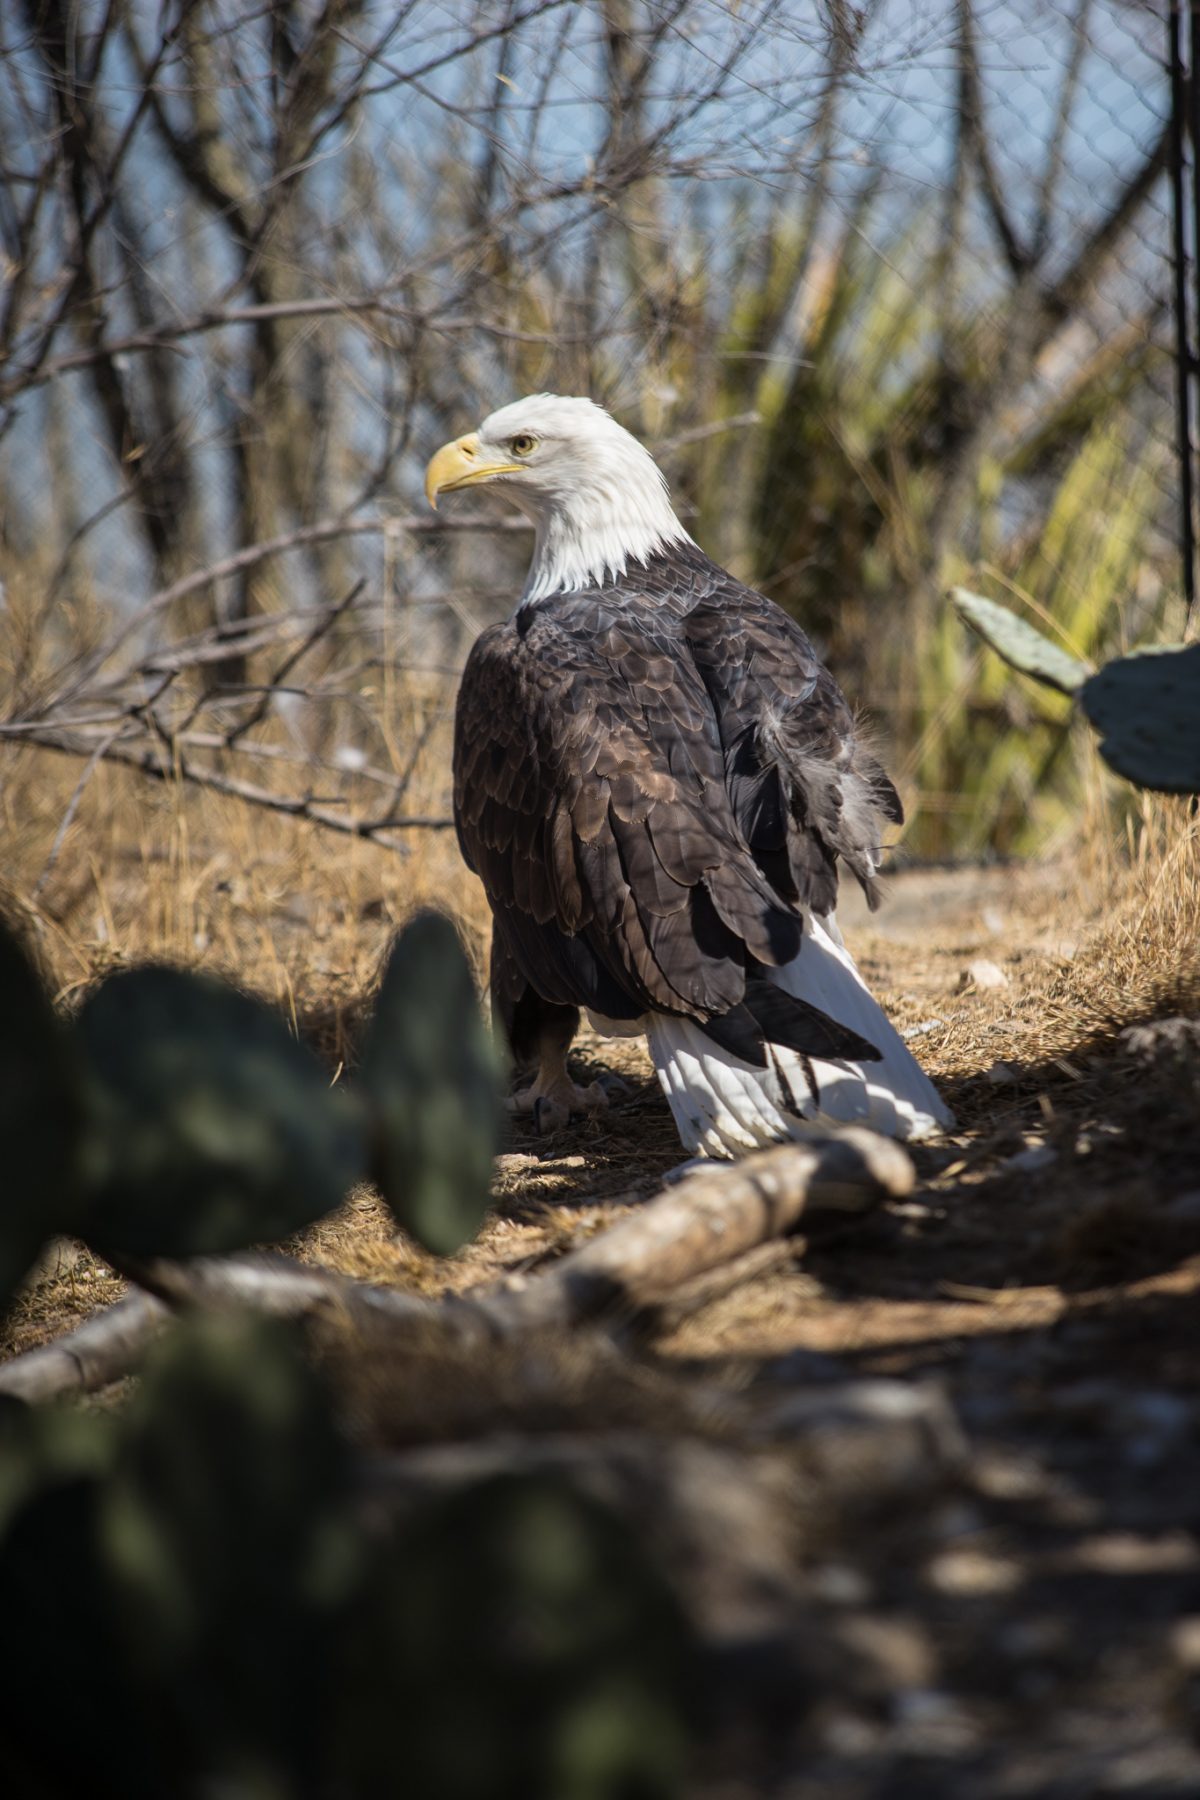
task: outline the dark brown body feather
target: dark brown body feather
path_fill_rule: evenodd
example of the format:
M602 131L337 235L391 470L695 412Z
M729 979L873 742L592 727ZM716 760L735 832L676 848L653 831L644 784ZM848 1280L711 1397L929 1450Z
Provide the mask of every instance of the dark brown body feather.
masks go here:
M532 1049L543 1021L568 1030L568 1010L583 1006L626 1022L652 1010L689 1016L734 1053L761 1064L763 1035L811 1055L871 1057L873 1048L817 1011L767 985L762 969L789 963L801 949L800 905L826 915L835 906L839 858L871 893L882 829L903 816L894 787L858 740L851 711L805 635L788 616L688 545L674 546L612 584L535 601L479 637L468 659L458 699L454 755L455 816L463 855L482 881L494 914L493 999L518 1055Z

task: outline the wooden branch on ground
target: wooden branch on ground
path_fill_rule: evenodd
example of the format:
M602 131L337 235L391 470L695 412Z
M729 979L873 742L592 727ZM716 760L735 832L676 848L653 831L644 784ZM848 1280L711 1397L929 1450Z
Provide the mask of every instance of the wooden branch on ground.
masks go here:
M747 1284L787 1268L798 1256L803 1247L803 1238L775 1240L760 1244L733 1260L686 1281L652 1304L644 1305L634 1318L632 1335L636 1338L649 1339L665 1336L696 1314Z
M629 1317L683 1298L691 1285L697 1306L734 1283L704 1280L740 1262L747 1279L773 1260L753 1253L790 1231L808 1209L865 1210L881 1198L911 1192L914 1166L901 1146L858 1127L757 1153L735 1165L715 1164L695 1170L535 1278L515 1278L488 1292L433 1300L370 1285L276 1255L121 1262L118 1268L141 1288L142 1315L126 1300L53 1345L24 1354L0 1369L0 1391L35 1400L91 1389L130 1371L159 1324L166 1308L248 1305L276 1316L341 1318L367 1336L444 1333L448 1341L484 1351L489 1344L535 1329L570 1330L615 1315Z
M701 1521L719 1494L717 1510L735 1514L751 1496L750 1457L803 1445L808 1474L816 1478L825 1504L878 1505L931 1489L964 1464L969 1452L958 1419L938 1384L907 1379L852 1377L810 1390L784 1391L772 1407L759 1396L748 1407L743 1397L722 1396L726 1424L738 1423L740 1440L733 1444L707 1443L682 1435L665 1444L661 1433L630 1427L602 1427L599 1431L539 1433L511 1429L455 1441L414 1445L374 1456L366 1464L367 1483L378 1495L419 1501L517 1466L565 1472L604 1499L623 1503L632 1476L674 1520L694 1514ZM751 1503L759 1507L765 1498L760 1488Z
M146 1292L134 1291L59 1339L21 1354L0 1367L0 1392L30 1403L46 1402L66 1394L92 1392L130 1373L140 1362L145 1351L161 1331L169 1316L169 1307Z
M884 1196L900 1197L911 1191L915 1178L912 1162L901 1145L858 1127L759 1152L733 1164L711 1163L690 1173L635 1212L515 1291L510 1287L479 1303L523 1325L572 1327L610 1311L636 1311L656 1304L679 1287L792 1230L809 1208L862 1212Z

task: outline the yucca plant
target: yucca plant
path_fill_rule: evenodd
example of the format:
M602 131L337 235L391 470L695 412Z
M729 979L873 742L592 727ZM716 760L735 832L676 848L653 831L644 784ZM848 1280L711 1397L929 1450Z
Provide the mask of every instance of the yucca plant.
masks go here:
M878 249L866 246L866 201L835 243L772 242L764 287L735 296L729 316L765 356L752 383L734 373L726 411L750 399L764 421L752 445L717 443L694 470L710 540L743 557L742 572L787 606L821 642L845 687L882 718L909 793L908 851L933 856L1027 851L1043 844L1072 812L1079 781L1069 754L1070 708L1052 696L1017 698L937 603L944 584L980 566L953 541L940 548L940 521L963 454L962 394L986 383L989 363L999 352L1004 323L963 295L952 318L931 274L932 223L918 211ZM1121 360L1104 350L1054 390L1021 395L969 468L972 498L962 510L996 587L1033 592L1081 654L1100 654L1119 638L1138 571L1146 563L1162 504L1166 451L1128 408L1129 385L1144 377L1152 351L1127 344Z
M984 656L954 614L943 609L936 624L924 674L922 711L928 725L910 767L919 791L955 795L959 807L953 823L931 816L918 823L914 844L937 854L1027 853L1044 847L1078 815L1082 777L1070 752L1072 713L1069 703L1053 689L1015 690L998 664ZM1038 597L1032 604L1073 656L1096 659L1118 648L1131 625L1128 599L1150 546L1162 501L1162 448L1141 439L1128 414L1110 411L1092 425L1059 475L1045 512L1022 534L1030 549L994 542L996 559L983 564L984 585L995 594ZM1164 590L1139 628L1156 629L1168 597ZM946 573L959 582L969 578L970 567L958 561ZM996 490L1003 492L1004 467L989 472Z

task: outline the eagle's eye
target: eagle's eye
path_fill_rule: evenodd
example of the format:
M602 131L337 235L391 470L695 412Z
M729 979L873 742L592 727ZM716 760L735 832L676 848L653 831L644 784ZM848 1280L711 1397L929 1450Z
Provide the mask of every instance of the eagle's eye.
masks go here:
M510 452L517 457L528 457L535 448L536 440L533 435L526 433L515 435L510 441Z

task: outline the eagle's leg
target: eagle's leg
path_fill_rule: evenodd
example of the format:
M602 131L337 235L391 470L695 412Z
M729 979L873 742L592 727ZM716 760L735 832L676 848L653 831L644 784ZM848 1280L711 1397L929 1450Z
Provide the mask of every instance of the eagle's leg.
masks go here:
M606 1109L609 1097L597 1081L583 1089L570 1078L566 1063L567 1052L579 1026L580 1014L575 1007L544 1001L526 986L515 1003L502 1010L494 985L493 1002L519 1063L537 1063L537 1073L532 1084L514 1094L506 1103L508 1110L520 1115L530 1114L538 1134L547 1134L565 1127L571 1117Z
M597 1081L584 1088L573 1082L565 1070L565 1062L558 1070L544 1062L533 1085L512 1096L506 1103L510 1110L519 1114L530 1113L538 1135L547 1135L563 1128L571 1117L598 1112L608 1107L608 1096Z
M538 1044L538 1071L533 1083L510 1098L507 1103L510 1110L518 1114L531 1114L536 1132L545 1135L563 1128L571 1117L603 1110L609 1105L608 1096L599 1082L593 1082L584 1088L574 1082L567 1071L566 1052L570 1039L548 1032Z

